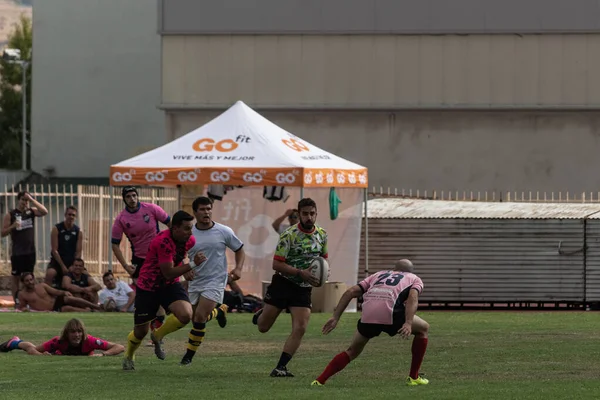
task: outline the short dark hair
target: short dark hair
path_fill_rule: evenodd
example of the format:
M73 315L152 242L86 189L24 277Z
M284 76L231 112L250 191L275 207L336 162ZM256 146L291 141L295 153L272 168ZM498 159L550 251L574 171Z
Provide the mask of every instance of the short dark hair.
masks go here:
M76 212L78 212L78 211L77 207L73 205L69 205L65 210L65 213L69 211L67 210L72 210Z
M203 205L213 205L213 201L209 197L203 196L199 196L201 197L197 197L192 204L192 208L194 212L197 210L198 206Z
M102 279L103 277L103 280L108 277L111 276L115 277L114 276L114 275L111 271L107 271L109 272L104 273Z
M182 225L184 221L193 221L194 217L185 211L183 210L179 210L173 215L172 220L172 226L174 227L178 227Z
M73 264L76 262L81 262L84 267L85 267L85 263L83 259L81 258L75 258L73 262Z
M18 192L17 196L17 200L19 200L23 197L24 197L26 193L25 191L21 191L19 192Z
M34 272L26 272L22 274L20 278L21 282L24 282L25 278L30 275L35 278L34 274L32 273Z
M313 207L316 209L317 207L315 201L310 198L302 198L298 203L298 211L305 207Z

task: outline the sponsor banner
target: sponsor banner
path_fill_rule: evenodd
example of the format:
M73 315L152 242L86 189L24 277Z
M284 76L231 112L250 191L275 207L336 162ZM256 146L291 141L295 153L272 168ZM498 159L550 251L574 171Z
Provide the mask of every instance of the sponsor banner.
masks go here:
M155 186L170 186L208 184L218 184L240 186L276 186L299 187L352 187L361 188L368 187L367 169L354 171L350 170L288 168L276 169L244 168L161 169L117 167L112 166L110 172L110 185L119 186L131 184Z
M303 175L304 187L351 187L364 188L368 187L368 176L367 169L357 170L322 169L304 169Z

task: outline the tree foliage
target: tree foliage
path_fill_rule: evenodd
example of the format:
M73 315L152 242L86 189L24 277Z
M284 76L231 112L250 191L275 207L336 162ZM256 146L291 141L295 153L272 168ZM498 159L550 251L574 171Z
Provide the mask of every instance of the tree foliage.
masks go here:
M21 148L22 140L22 119L23 115L22 102L22 65L10 63L0 58L0 168L20 169L22 154ZM27 16L21 15L20 21L14 27L14 31L9 35L7 47L21 50L21 59L29 62L26 75L27 83L27 142L30 143L31 89L31 76L32 22Z

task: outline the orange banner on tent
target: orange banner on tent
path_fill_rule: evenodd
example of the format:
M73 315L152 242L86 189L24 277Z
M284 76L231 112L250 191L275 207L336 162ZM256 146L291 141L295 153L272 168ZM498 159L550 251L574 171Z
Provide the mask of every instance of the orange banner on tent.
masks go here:
M141 185L160 186L195 185L204 184L217 184L239 186L277 186L300 187L339 187L364 188L368 187L368 176L366 168L361 170L327 169L289 168L268 169L262 168L161 168L136 168L112 166L110 170L110 184L114 186L121 186L131 184Z

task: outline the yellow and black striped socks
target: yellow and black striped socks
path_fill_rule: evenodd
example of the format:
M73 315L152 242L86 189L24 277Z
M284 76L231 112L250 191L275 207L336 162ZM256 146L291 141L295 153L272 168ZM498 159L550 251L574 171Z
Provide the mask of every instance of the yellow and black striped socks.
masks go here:
M187 351L184 357L185 359L189 359L191 360L194 356L198 348L203 341L205 336L206 330L206 322L193 322L193 327L189 334L188 339Z
M207 322L210 321L216 317L217 317L219 310L219 308L214 308L208 316L207 318Z

